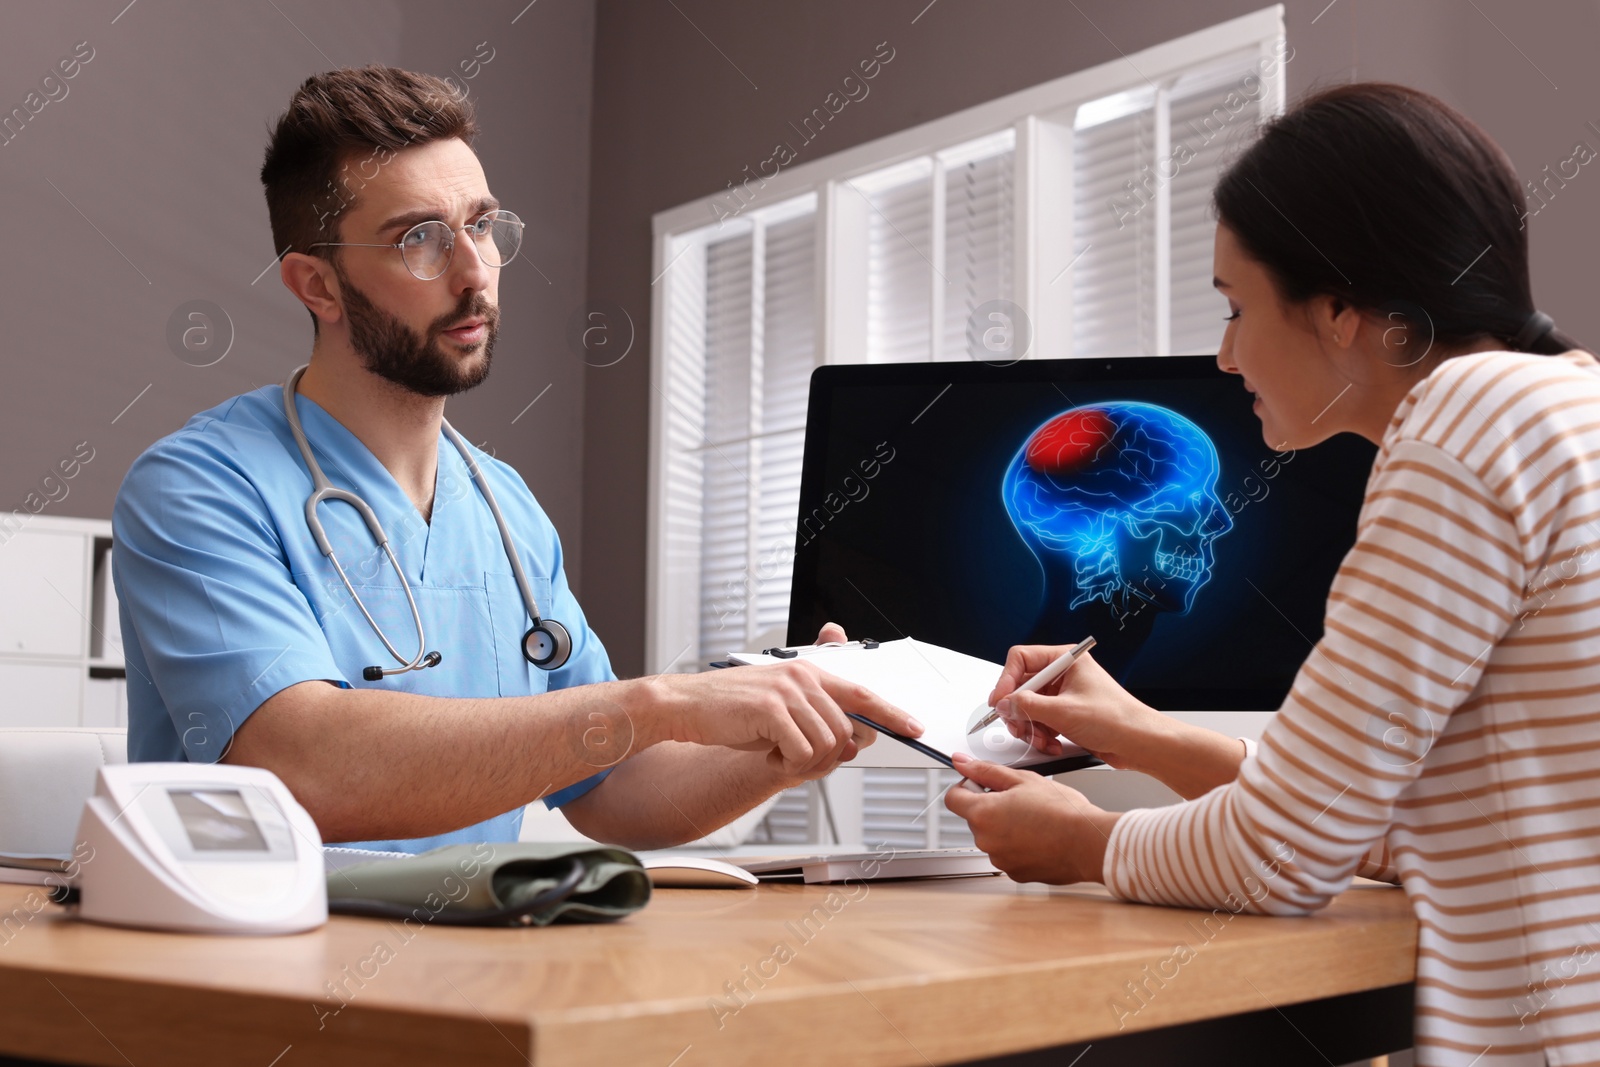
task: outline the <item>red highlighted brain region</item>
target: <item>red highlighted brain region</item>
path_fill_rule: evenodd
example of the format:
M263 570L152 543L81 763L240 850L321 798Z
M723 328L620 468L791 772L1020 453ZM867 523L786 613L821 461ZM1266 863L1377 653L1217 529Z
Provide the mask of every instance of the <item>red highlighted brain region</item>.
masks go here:
M1059 415L1035 431L1026 448L1026 462L1033 471L1042 475L1055 476L1077 473L1094 467L1111 446L1116 427L1105 411L1094 408L1078 408Z

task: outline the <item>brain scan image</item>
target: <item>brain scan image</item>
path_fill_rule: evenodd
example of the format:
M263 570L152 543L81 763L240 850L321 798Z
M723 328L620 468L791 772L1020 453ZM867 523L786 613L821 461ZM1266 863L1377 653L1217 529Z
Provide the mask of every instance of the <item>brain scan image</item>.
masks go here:
M1096 651L1102 662L1130 657L1160 613L1187 614L1212 573L1214 542L1233 528L1233 520L1215 492L1220 472L1218 452L1208 435L1191 420L1166 407L1142 402L1117 401L1073 407L1037 426L1017 450L1005 473L1000 491L1014 527L1044 569L1044 599L1030 641L1064 643L1094 632L1105 649Z

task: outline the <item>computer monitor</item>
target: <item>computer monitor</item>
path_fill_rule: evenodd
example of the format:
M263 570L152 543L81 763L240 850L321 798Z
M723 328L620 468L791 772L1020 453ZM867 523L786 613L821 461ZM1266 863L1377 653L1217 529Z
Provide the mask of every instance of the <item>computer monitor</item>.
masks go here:
M1131 692L1158 709L1244 736L1257 736L1321 634L1326 595L1350 545L1375 449L1354 435L1341 435L1311 450L1278 453L1268 446L1241 378L1221 372L1211 356L974 363L843 365L818 368L811 382L788 631L790 643L809 641L824 620L840 622L853 637L915 637L1000 663L1015 643L1068 644L1094 634L1096 658Z

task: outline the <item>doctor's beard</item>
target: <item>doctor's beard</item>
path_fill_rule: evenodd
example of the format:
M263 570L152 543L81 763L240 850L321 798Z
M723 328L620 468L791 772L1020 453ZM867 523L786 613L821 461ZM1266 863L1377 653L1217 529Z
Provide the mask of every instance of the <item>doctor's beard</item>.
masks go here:
M425 338L392 314L377 307L335 264L348 319L351 347L360 355L367 370L418 395L433 397L448 396L467 391L482 383L488 375L498 328L498 307L489 303L481 291L465 293L458 307L429 324ZM468 316L484 318L487 335L481 343L482 360L475 365L460 363L440 347L440 333Z

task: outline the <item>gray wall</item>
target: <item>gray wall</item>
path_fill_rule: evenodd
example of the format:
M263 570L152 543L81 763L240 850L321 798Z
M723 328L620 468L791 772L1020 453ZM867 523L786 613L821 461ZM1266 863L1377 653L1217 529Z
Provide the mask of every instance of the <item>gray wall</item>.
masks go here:
M681 0L676 4L599 0L596 45L588 297L622 304L639 328L633 351L621 364L588 370L584 432L585 606L624 675L643 668L649 382L650 220L653 213L717 191L766 157L790 120L808 113L852 66L885 39L897 50L866 98L840 115L799 158L809 160L1055 77L1101 63L1264 6L1257 0L982 0L835 0L753 4L736 0ZM1600 135L1583 124L1600 118L1600 71L1591 58L1600 37L1600 7L1588 0L1550 0L1536 4L1487 0L1287 0L1290 98L1312 85L1366 78L1399 81L1436 93L1479 121L1507 150L1525 179L1569 157L1578 139L1600 150ZM1590 295L1595 272L1587 264L1600 219L1600 175L1584 171L1532 222L1535 294L1542 307L1578 338L1600 345L1600 309Z
M310 354L310 317L268 269L274 255L258 173L268 129L305 76L337 66L387 63L447 76L487 41L493 56L465 86L480 108L479 151L495 195L529 222L524 263L507 266L501 288L503 323L491 385L449 402L451 422L521 470L566 539L575 575L581 543L582 362L565 349L565 321L581 303L585 269L594 8L592 0L544 0L511 23L528 0L494 0L465 7L420 0L286 0L219 3L203 0L63 2L7 3L0 28L0 113L9 112L82 40L95 56L0 151L0 199L9 244L0 261L0 311L4 324L4 384L0 392L0 508L16 508L78 441L89 441L96 455L44 514L108 517L120 479L138 452L197 412L260 384L275 383ZM193 298L224 307L235 328L232 349L215 366L197 367L176 358L167 341L168 315ZM547 385L548 393L513 426L510 421Z

